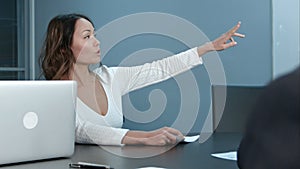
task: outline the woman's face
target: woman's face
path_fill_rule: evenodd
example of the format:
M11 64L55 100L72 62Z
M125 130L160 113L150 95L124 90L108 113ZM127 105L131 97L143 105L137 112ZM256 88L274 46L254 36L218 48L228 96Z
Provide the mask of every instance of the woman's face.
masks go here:
M75 28L73 36L73 40L71 45L71 49L74 55L76 60L76 64L82 64L86 65L99 63L100 61L100 46L99 48L100 42L96 39L95 35L94 28L90 22L88 20L81 18L76 21Z

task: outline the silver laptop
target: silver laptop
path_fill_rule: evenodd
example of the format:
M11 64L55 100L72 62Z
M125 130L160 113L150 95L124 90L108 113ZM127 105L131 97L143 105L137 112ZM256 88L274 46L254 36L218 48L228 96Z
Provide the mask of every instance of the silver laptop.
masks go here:
M62 157L68 157L72 155L74 151L75 135L75 107L77 90L76 81L0 81L0 159L0 165L37 160Z

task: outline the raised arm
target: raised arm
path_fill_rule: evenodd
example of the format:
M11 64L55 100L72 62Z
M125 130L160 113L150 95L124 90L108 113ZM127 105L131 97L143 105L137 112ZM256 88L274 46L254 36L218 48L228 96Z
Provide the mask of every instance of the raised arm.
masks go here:
M192 68L198 65L203 63L201 56L211 51L221 51L236 45L238 43L232 37L240 37L242 38L246 36L236 32L240 28L241 22L238 22L234 27L213 41L206 43L201 46L186 51L169 57L139 66L131 67L119 67L115 74L117 75L115 77L117 82L122 81L123 83L123 94L155 83L160 82Z

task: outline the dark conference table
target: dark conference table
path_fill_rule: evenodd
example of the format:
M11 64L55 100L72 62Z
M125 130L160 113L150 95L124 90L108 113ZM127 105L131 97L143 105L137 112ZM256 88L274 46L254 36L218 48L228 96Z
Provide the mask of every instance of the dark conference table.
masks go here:
M126 146L120 147L110 146L84 145L77 144L73 156L69 158L63 158L18 164L0 167L0 169L69 169L69 163L81 161L109 165L115 169L133 169L141 167L159 167L171 169L238 169L236 161L226 160L210 156L213 153L218 153L223 152L236 151L242 136L240 133L214 133L208 140L203 143L199 143L198 141L191 143L181 143L176 146L168 147L138 146Z

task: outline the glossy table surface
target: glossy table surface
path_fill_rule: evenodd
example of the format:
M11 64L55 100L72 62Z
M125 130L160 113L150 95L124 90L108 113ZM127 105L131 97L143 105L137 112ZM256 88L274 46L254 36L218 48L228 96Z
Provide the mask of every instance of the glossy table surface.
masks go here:
M69 169L69 163L82 161L87 162L109 165L115 169L133 169L143 167L157 167L173 169L238 169L236 161L220 159L210 155L213 153L218 153L223 152L236 151L240 142L242 135L238 133L214 133L209 139L202 143L197 142L189 143L181 143L175 146L153 147L155 146L125 146L121 147L111 146L83 145L77 144L75 147L75 153L69 158L63 158L53 159L31 162L2 166L0 169Z

